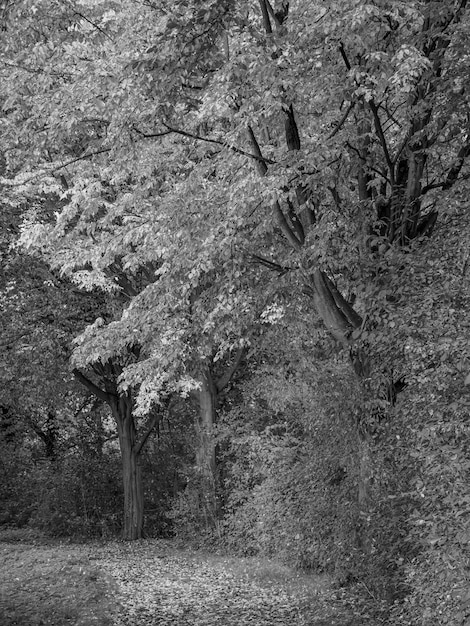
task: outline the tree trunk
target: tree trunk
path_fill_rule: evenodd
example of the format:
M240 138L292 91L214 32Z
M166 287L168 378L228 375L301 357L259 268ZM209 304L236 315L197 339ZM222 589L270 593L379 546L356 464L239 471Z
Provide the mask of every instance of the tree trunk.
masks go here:
M214 525L218 517L217 492L216 449L213 432L216 420L217 389L209 368L206 368L200 378L201 387L198 392L199 412L196 427L197 434L196 463L202 483L202 506L208 525Z
M32 428L35 433L41 440L44 445L45 457L53 463L56 459L57 431L58 429L56 421L56 415L54 411L48 411L44 426L39 425L40 417L37 422L34 418L30 418L30 423Z
M125 393L120 392L116 381L122 370L119 365L114 365L110 361L104 366L95 366L95 373L103 378L105 390L102 389L77 369L73 369L74 376L84 385L100 400L108 404L117 426L122 462L124 502L124 515L122 535L127 541L143 538L144 501L142 476L140 462L140 455L153 429L158 422L159 414L156 413L150 416L145 429L137 442L137 431L133 413L133 400L131 392Z
M135 540L143 537L143 517L144 509L143 486L140 462L140 454L136 444L136 429L132 411L132 401L129 395L119 395L110 405L117 425L122 461L122 469L124 500L124 516L122 534L124 540Z

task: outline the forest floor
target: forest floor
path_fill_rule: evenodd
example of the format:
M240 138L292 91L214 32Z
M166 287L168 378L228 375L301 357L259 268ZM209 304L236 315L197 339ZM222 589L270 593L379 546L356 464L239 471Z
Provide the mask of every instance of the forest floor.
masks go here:
M75 543L48 540L34 533L0 531L0 625L5 626L302 626L361 626L381 623L368 614L366 605L355 601L345 593L331 587L327 578L303 574L275 562L263 559L220 556L178 547L171 541L152 539L129 543L119 541Z

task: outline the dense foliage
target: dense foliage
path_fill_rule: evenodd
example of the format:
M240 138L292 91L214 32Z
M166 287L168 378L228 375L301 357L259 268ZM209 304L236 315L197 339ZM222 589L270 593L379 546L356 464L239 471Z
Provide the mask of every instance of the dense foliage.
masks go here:
M1 143L4 154L2 189L4 212L22 223L10 277L1 284L10 356L1 361L8 397L1 405L18 407L17 370L28 372L25 354L36 353L34 385L18 420L45 434L51 414L68 440L81 393L89 393L110 410L121 453L124 496L124 537L142 537L144 488L140 471L157 426L174 428L177 451L167 450L157 465L164 494L179 494L170 506L165 495L159 499L174 533L207 536L236 550L280 556L298 566L334 572L342 583L359 582L374 596L394 601L393 623L464 624L470 615L468 594L469 482L468 415L470 390L468 207L469 16L466 0L261 2L180 0L169 2L24 0L4 5L0 53ZM78 297L77 317L50 315L45 330L36 311L52 298L54 288L65 312ZM82 459L61 455L73 481L80 475ZM25 293L24 282L40 285L37 298ZM72 381L65 364L73 336ZM99 475L112 475L113 459L106 459ZM21 273L25 255L31 255L30 275Z

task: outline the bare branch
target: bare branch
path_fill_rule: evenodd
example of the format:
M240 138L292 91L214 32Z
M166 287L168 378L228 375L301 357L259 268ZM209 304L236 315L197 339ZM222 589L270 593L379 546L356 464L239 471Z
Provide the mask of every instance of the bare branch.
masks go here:
M425 186L422 190L421 195L423 196L430 191L436 189L442 189L444 184L444 181L439 182L435 182L435 179L433 182ZM461 181L470 179L470 173L467 174L462 176L456 179L455 183Z
M328 189L338 209L342 209L342 204L341 199L339 193L336 188L337 187L328 186Z
M255 160L260 161L266 164L274 164L275 162L269 159L264 158L260 155L250 153L243 150L235 146L233 146L222 141L210 138L203 137L193 133L179 129L174 128L163 122L163 126L168 129L168 131L179 135L213 144L219 145L223 147L231 150L234 152ZM162 136L158 134L154 136Z
M456 157L445 178L442 182L435 179L424 187L421 192L423 196L430 191L436 189L448 190L456 183L461 180L466 180L470 177L470 173L463 176L459 176L467 158L470 154L470 141L469 141L463 145L458 152Z
M79 161L96 156L100 154L106 153L111 151L111 148L105 148L92 152L84 152L80 156L65 162L58 166L50 170L38 172L29 178L24 181L14 183L10 186L17 187L29 183L44 176L54 174L60 170L69 166Z
M287 215L289 219L291 227L295 234L299 240L299 242L303 245L305 241L305 233L303 225L296 213L293 204L288 197L287 202L288 210Z
M29 330L19 334L13 338L8 339L5 341L0 342L0 348L4 348L9 349L14 346L14 344L22 338L29 335L33 334L34 330Z

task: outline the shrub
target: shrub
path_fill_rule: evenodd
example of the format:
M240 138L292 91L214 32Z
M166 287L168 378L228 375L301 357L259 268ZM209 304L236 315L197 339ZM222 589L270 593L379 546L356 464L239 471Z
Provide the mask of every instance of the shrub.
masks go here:
M350 493L354 476L345 456L331 450L322 454L312 441L305 441L287 434L273 435L268 432L246 436L233 440L230 452L233 458L226 484L229 493L223 524L225 541L230 548L247 553L278 557L290 565L322 571L335 571L337 565L351 550L351 539L356 516L356 509Z
M81 536L85 537L114 535L119 528L122 506L122 500L119 470L119 459L111 455L103 458L89 458L72 455L61 462L60 467L45 463L36 473L34 480L37 486L37 502L29 524L53 536Z

